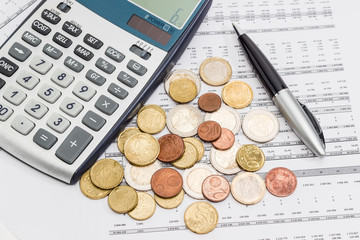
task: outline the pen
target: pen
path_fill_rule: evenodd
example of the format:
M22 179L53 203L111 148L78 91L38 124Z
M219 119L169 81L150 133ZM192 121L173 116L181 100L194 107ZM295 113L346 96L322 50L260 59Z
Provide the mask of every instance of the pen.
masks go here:
M318 156L322 156L326 155L325 148L325 139L321 128L317 120L306 106L298 101L293 95L283 80L266 57L251 39L233 22L233 26L238 37L239 41L242 45L260 80L275 104L281 113L285 118L295 133L312 152Z

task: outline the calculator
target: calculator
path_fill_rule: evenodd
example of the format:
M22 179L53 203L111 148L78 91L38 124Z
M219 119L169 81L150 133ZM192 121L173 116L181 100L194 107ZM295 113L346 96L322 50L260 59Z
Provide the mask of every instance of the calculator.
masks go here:
M48 1L42 0L31 14L1 47L0 54L0 147L7 152L36 169L46 174L69 184L75 183L81 176L100 156L105 149L125 127L175 64L195 33L211 5L211 0L84 0Z

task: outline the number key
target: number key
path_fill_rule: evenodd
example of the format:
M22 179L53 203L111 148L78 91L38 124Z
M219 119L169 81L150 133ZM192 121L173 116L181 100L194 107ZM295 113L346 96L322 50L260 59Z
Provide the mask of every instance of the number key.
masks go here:
M83 109L83 106L78 102L68 97L66 97L63 101L60 106L60 109L67 114L72 117L76 117Z
M23 72L22 70L17 78L16 82L26 89L31 90L40 82L39 78L27 71L23 70Z
M0 101L0 121L5 121L13 114L13 110L11 108L4 104Z
M26 94L20 90L12 86L9 86L3 95L6 100L13 104L17 106L21 104L24 100L26 98Z
M65 118L59 114L55 113L53 113L50 117L47 122L47 124L50 128L59 133L63 133L70 125L70 121L69 121Z
M51 77L51 80L55 83L64 88L68 87L73 81L74 79L74 77L67 72L59 68L55 70Z
M85 101L87 101L91 100L94 95L96 94L96 90L89 85L81 81L75 87L72 93L81 99Z
M50 103L52 103L56 102L59 97L61 96L61 92L55 88L48 84L44 84L40 89L38 92L38 96L42 98L44 100Z
M53 64L48 61L37 55L32 59L30 63L30 67L35 71L43 75L44 75L52 68Z
M48 108L40 102L36 100L33 99L25 106L25 110L28 114L37 119L41 119L48 111Z

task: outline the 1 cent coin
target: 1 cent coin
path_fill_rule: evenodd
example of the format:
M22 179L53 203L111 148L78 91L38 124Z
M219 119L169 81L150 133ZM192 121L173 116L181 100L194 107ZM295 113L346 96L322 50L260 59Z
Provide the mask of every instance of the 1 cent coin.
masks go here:
M233 132L226 128L222 128L221 135L217 140L212 142L212 145L216 148L220 150L226 150L232 147L235 141L235 137L233 133Z
M202 192L205 198L213 202L219 202L225 200L228 196L230 192L230 185L228 181L222 176L218 175L210 175L203 181L202 188Z
M183 155L185 148L184 142L181 137L175 134L168 134L159 138L158 141L160 145L160 151L158 157L159 160L165 162L170 162L174 161L178 159Z
M211 142L217 140L221 135L221 131L222 131L221 127L217 122L213 121L206 121L199 125L197 132L199 137L204 141Z
M221 106L221 97L214 93L206 93L199 97L198 102L198 107L202 110L206 112L213 112L218 110Z
M278 167L269 171L266 176L265 179L266 188L267 188L269 192L276 196L281 197L285 197L290 195L295 191L297 184L297 179L294 173L290 170L286 168L282 167Z
M155 172L151 179L151 185L153 192L161 197L168 198L176 196L181 191L183 184L182 175L181 177L180 173L173 169L169 168L164 168Z

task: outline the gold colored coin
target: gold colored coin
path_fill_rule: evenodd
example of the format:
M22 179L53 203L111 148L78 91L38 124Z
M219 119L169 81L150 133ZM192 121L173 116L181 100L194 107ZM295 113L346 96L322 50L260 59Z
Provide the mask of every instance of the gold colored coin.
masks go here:
M101 199L107 196L111 191L112 190L106 190L99 188L92 183L90 176L90 170L87 170L82 176L80 180L80 188L82 193L88 198L96 200Z
M253 172L257 171L261 169L265 162L265 156L262 150L256 146L251 144L247 144L249 145L244 145L238 149L237 153L236 154L236 160L239 166L243 169L247 171Z
M194 82L188 79L184 78L180 79L178 79L174 81L170 84L169 91L170 97L175 101L181 103L187 103L193 100L197 95L197 90L196 86Z
M196 163L198 159L198 155L196 147L191 143L187 142L184 142L185 146L185 150L184 153L181 158L173 162L172 161L172 165L178 168L183 169L189 168L191 167Z
M136 191L132 188L128 186L124 185L117 187L113 189L109 195L108 199L108 203L110 207L114 212L121 213L127 213L134 209L137 206L138 202L138 196Z
M190 205L186 210L184 216L184 220L186 225L192 232L200 234L205 234L210 232L216 228L218 223L218 213L215 207L209 203L207 202L199 201L201 202L196 202Z
M149 194L145 192L137 192L138 198L138 203L136 207L131 211L127 214L131 217L136 220L140 221L148 219L153 216L154 212L155 214L156 204L154 198Z
M124 152L125 156L129 162L135 165L140 166L145 166L150 164L154 162L158 155L160 150L160 146L158 142L152 135L145 133L139 133L129 137L125 144L124 148Z
M158 133L163 130L166 124L166 115L164 110L160 107L155 107L155 105L148 105L141 108L137 116L137 124L140 129L144 132L152 134L154 134Z
M90 170L90 175L92 183L98 187L104 189L111 189L119 185L123 179L124 173L123 169L119 162L115 160L111 159L101 159L94 164Z
M201 65L199 71L200 76L203 81L210 85L214 86L218 86L222 85L226 83L231 79L232 71L231 65L224 59L222 58L217 57L213 57L205 60Z
M205 148L204 145L199 139L190 137L188 138L184 138L183 140L184 142L188 142L192 144L196 147L198 153L198 157L197 161L200 161L203 157L205 152Z
M228 105L234 108L239 109L247 107L251 102L253 98L253 92L250 86L244 82L240 81L233 81L225 85L222 91L222 97L224 102Z
M157 204L161 207L167 209L172 209L177 207L183 202L184 196L184 190L182 189L180 193L173 197L169 198L163 198L155 194L154 197Z
M140 133L141 133L140 129L136 127L130 127L121 132L118 137L117 141L117 145L121 153L124 153L124 147L125 143L129 137L135 134Z

